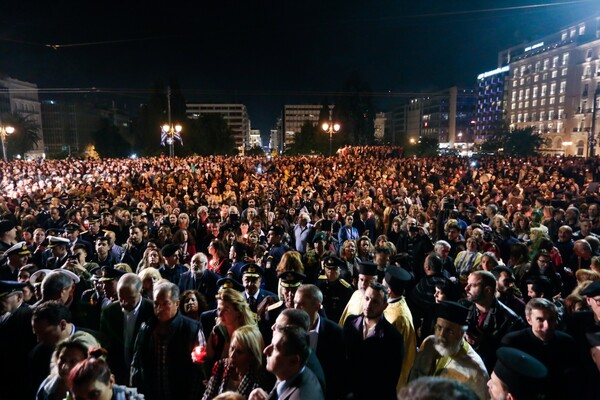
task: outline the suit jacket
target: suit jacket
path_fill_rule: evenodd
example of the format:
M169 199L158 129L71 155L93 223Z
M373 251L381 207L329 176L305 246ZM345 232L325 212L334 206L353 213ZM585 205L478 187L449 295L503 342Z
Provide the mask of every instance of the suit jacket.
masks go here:
M346 385L344 385L344 381L346 374L345 365L346 355L344 346L343 333L342 329L334 322L324 317L320 317L320 321L316 353L325 374L326 390L325 394L327 399L335 399L342 398L346 391Z
M220 278L216 273L207 269L202 274L199 279L198 279L193 276L194 272L190 271L185 272L180 275L178 286L181 292L188 290L196 290L204 295L209 307L216 306L216 302L215 297L217 293L217 282Z
M264 289L260 289L259 288L258 293L256 300L254 304L250 304L249 297L246 291L243 292L243 295L246 300L250 306L251 311L255 313L257 313L257 308L260 303L268 296L270 296L276 299L279 297L274 293Z
M268 400L273 400L277 399L282 400L304 400L308 399L313 400L320 400L324 399L323 391L315 375L310 369L305 367L301 373L293 379L286 387L280 397L277 394L277 386L273 389L268 398Z
M115 375L118 384L129 384L130 365L125 358L125 346L129 346L130 350L130 356L133 356L133 350L136 338L142 324L147 321L154 315L153 306L153 302L146 298L142 298L139 311L136 319L134 331L130 343L124 343L124 314L119 301L114 301L102 310L100 327L100 331L104 334L107 340L107 349L109 353L108 361L112 371Z
M404 347L402 335L382 316L377 324L373 335L363 339L363 315L349 317L346 321L343 329L346 352L348 356L348 367L349 373L347 381L353 389L355 399L396 399L396 386L400 376L404 353Z

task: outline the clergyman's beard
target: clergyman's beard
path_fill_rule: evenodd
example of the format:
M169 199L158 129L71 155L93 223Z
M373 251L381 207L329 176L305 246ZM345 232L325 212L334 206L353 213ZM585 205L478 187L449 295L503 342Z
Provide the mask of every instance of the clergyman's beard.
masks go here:
M434 347L437 352L442 356L451 356L457 354L461 347L462 340L456 342L452 344L444 344L439 336L434 336Z

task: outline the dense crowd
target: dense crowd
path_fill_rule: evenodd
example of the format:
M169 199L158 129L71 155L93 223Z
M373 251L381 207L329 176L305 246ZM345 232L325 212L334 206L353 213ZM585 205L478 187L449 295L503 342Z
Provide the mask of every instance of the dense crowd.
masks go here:
M210 399L214 398L367 399L419 398L425 392L446 398L449 389L467 398L597 398L600 386L600 160L546 157L401 158L401 147L345 147L333 157L213 157L14 161L2 163L0 189L0 353L12 366L0 375L0 398L85 398Z

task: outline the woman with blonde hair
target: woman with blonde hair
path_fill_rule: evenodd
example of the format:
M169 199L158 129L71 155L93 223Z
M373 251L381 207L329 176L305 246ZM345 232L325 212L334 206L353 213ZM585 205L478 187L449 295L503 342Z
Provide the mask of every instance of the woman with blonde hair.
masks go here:
M226 288L220 291L217 295L217 321L207 341L207 345L205 367L207 372L210 373L215 362L223 358L228 356L231 338L235 330L243 326L250 325L256 325L256 316L250 309L248 303L242 294L238 290Z
M144 269L140 272L138 274L142 282L142 293L141 291L142 296L147 298L153 300L153 288L156 283L162 279L162 277L157 269L152 267Z
M262 362L262 354L264 347L262 335L256 326L248 325L236 329L233 333L229 349L228 357L222 359L217 362L213 368L212 373L202 400L210 400L222 393L229 390L237 392L244 396L248 397L251 391L260 386L262 378L261 368Z

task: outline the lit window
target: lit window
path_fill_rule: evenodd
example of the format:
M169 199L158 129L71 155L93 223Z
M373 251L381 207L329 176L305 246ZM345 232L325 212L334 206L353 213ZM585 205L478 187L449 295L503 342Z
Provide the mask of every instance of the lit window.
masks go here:
M566 76L567 74L568 69L567 68L563 68L565 69L562 69L561 74L561 76Z
M552 83L550 87L550 95L555 95L556 93L556 83Z
M552 75L551 73L552 78L557 78L558 74L558 72L559 71L556 70L552 71Z
M551 97L549 100L549 104L555 104L555 97Z
M536 107L537 105L537 100L533 100L532 103L532 107Z
M538 82L539 80L539 75L535 75L534 78L534 82Z
M538 94L538 88L537 86L533 88L533 91L532 96L534 99L537 98Z
M559 99L559 103L563 104L565 101L565 96L563 95L564 96L560 96Z
M540 102L541 107L542 106L546 105L546 98L542 98Z
M569 53L564 53L562 56L562 65L565 66L568 64L569 58Z
M559 94L560 93L565 93L566 89L566 81L562 81L560 84Z

